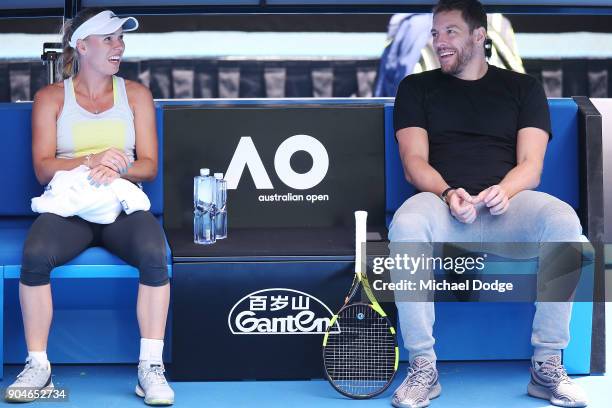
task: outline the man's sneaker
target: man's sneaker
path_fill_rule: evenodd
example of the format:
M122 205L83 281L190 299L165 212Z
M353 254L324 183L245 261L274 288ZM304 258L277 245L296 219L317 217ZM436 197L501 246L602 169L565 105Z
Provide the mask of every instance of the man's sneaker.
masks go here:
M531 376L531 380L528 385L528 394L534 397L540 398L548 400L554 405L564 407L583 407L587 406L588 402L586 395L582 389L569 378L561 362L561 356L552 356L542 363L536 363L532 358Z
M170 387L164 375L165 370L163 364L159 363L152 363L145 361L140 361L138 368L138 383L135 389L137 395L144 398L144 402L149 405L172 405L174 402L174 392Z
M416 357L409 368L407 377L394 393L392 401L393 406L399 408L420 408L429 406L430 400L439 396L441 392L441 386L438 381L438 373L436 369L430 361L423 357Z
M8 402L30 402L35 400L39 396L41 390L50 390L54 388L51 377L51 368L49 362L43 365L34 359L28 357L24 368L17 376L16 381L9 386L5 391L4 399Z

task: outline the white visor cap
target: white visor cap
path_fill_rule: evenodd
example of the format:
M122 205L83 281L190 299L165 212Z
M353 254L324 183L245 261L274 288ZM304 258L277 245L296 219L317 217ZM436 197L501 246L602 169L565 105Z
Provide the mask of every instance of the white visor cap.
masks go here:
M79 39L84 39L90 35L101 35L113 33L120 28L123 28L124 32L136 30L138 28L139 24L136 18L132 17L120 18L111 11L109 10L105 10L92 17L79 26L72 35L69 43L71 47L76 48L76 44Z

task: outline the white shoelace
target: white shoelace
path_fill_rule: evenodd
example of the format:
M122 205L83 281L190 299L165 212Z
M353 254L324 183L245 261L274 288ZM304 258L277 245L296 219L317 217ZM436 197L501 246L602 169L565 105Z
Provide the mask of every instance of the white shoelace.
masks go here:
M415 397L420 400L426 399L426 395L422 394L429 389L430 384L436 376L433 367L429 364L416 368L412 367L409 368L407 377L400 386L400 391L396 396L397 399L403 400L409 397ZM421 387L416 389L415 386Z
M145 368L145 373L143 377L145 379L152 385L166 385L167 382L164 375L165 369L160 365L152 365Z
M557 384L563 382L572 382L568 375L564 367L559 361L554 360L549 363L548 361L542 364L540 368L541 373L546 376L555 380Z
M411 386L418 385L428 387L433 379L434 377L434 370L430 367L422 367L415 370L411 367L409 370L407 381L407 385Z
M31 381L35 376L36 369L37 370L41 370L44 368L41 366L35 366L33 365L31 360L26 360L26 363L24 369L18 374L16 378L18 383L27 383Z

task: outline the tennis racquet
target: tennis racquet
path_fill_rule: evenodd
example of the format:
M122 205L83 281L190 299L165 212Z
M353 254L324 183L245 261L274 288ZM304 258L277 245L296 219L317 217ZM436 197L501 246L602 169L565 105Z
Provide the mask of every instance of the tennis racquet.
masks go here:
M392 382L398 367L399 355L395 330L386 314L374 297L365 272L362 270L365 258L362 253L362 243L366 243L367 211L355 211L356 229L356 245L355 276L343 306L332 319L323 340L323 358L327 379L336 390L347 397L359 399L371 398L384 392ZM361 286L367 299L358 298L353 301Z

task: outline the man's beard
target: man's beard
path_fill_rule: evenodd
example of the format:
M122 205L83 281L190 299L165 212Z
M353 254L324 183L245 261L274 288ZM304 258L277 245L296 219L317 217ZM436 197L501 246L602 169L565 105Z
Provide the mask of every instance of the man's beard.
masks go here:
M473 57L474 45L468 41L464 46L456 50L455 61L452 65L444 67L441 63L441 68L443 73L456 76L461 73Z

